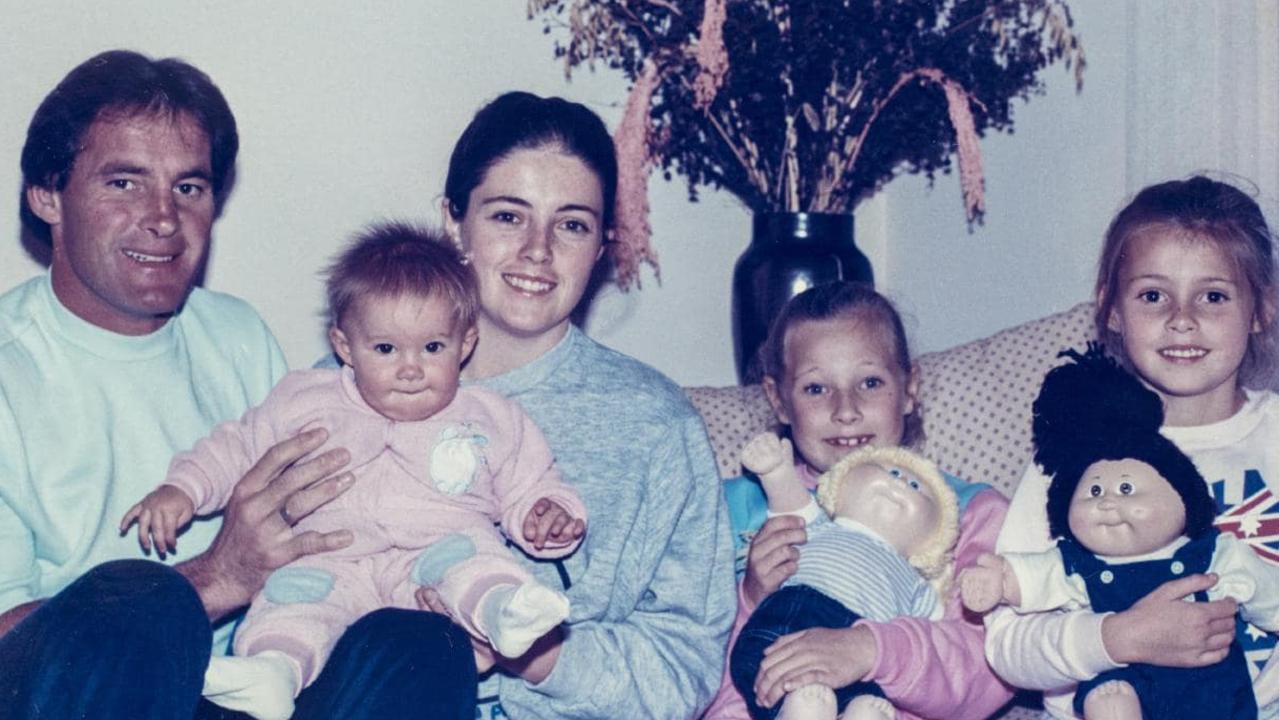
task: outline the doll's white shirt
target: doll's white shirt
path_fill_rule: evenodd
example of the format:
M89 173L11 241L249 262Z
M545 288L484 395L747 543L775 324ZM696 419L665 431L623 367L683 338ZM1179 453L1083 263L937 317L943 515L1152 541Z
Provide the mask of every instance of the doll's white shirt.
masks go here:
M1213 558L1207 571L1218 574L1220 581L1206 592L1209 600L1231 597L1240 603L1244 619L1264 630L1274 633L1279 627L1279 567L1261 560L1247 545L1231 535L1223 533L1218 535ZM1021 603L1014 609L1020 613L1042 612L1059 609L1071 610L1089 607L1089 599L1085 583L1079 575L1066 575L1062 555L1056 547L1048 551L1036 553L1010 553L1004 556L1011 566L1021 590ZM1163 548L1140 556L1118 557L1097 556L1112 566L1153 560L1169 559L1190 540L1183 536Z
M986 657L996 672L1013 686L1044 690L1044 708L1056 717L1073 718L1073 693L1075 684L1122 665L1109 658L1102 637L1102 623L1106 615L1085 609L1022 615L1004 606L986 614L987 637ZM1245 475L1256 470L1272 492L1279 496L1279 395L1269 391L1248 391L1245 404L1229 419L1203 426L1161 428L1161 432L1186 453L1209 483L1220 483L1227 504L1236 504L1243 499ZM1032 463L1018 485L996 545L997 552L1039 552L1053 548L1046 515L1048 478ZM1262 720L1279 719L1279 663L1271 661L1253 681Z

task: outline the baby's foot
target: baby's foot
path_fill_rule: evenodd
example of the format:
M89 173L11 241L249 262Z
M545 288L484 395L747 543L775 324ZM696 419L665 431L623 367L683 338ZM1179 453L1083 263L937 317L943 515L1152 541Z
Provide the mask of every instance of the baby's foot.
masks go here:
M1115 680L1100 684L1090 691L1084 700L1084 716L1086 720L1141 720L1142 716L1139 699L1133 687L1127 681Z
M897 716L896 708L886 698L870 695L862 695L853 699L840 717L840 720L895 720Z
M818 684L811 684L799 688L787 694L783 700L782 708L777 716L777 720L834 720L837 712L837 702L833 690L826 686Z
M480 606L483 629L494 649L502 656L513 658L522 656L534 642L563 621L569 614L569 600L565 595L535 582L529 582L519 586L509 585L500 586L488 592Z
M294 700L299 690L300 683L294 661L279 651L265 651L255 655L240 657L213 656L206 671L202 695L211 702L225 708L246 713L259 720L288 720L294 712Z

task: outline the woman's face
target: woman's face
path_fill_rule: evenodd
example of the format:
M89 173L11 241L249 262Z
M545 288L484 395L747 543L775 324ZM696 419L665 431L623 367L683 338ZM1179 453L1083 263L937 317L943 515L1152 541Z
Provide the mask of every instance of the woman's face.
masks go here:
M532 149L516 149L491 166L480 184L471 191L465 215L459 219L444 211L446 228L470 260L478 277L481 311L479 320L481 343L505 344L501 340L535 344L537 350L547 350L562 338L568 327L570 315L583 295L594 266L602 252L604 207L601 183L595 172L578 158L553 145Z

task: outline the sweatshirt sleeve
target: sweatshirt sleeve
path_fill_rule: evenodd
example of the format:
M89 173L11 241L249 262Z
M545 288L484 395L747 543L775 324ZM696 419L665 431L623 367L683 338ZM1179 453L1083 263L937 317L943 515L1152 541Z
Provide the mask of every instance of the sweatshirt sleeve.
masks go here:
M28 475L26 467L26 454L21 443L16 420L0 387L0 549L0 610L1 614L21 604L35 600L40 576L40 568L35 557L35 540L33 530L15 507L15 501L25 493L24 480Z
M1216 548L1210 570L1219 575L1220 581L1207 592L1209 599L1214 600L1229 596L1239 601L1243 618L1257 627L1272 633L1279 630L1279 567L1262 559L1246 544L1227 532L1218 535Z
M735 611L733 557L727 510L723 503L715 463L701 422L691 411L671 421L670 428L650 452L646 476L636 480L647 484L648 494L636 518L613 518L611 522L634 522L632 533L643 533L642 559L632 558L634 566L618 570L617 583L642 582L646 588L636 606L621 618L572 622L553 671L543 682L535 686L518 679L503 679L502 705L519 713L523 693L537 693L542 699L527 704L544 712L536 717L577 718L693 718L707 705L721 678L726 642ZM593 522L609 522L610 518L595 518Z
M1020 615L1008 607L998 607L985 616L987 659L998 674L1014 686L1037 690L1067 690L1077 683L1118 667L1105 650L1101 629L1105 615L1083 610ZM1018 486L997 542L998 552L1040 552L1052 547L1046 512L1048 480L1033 464L1027 470Z
M262 404L249 409L240 419L222 423L190 450L177 454L171 462L164 483L179 488L193 500L197 516L208 514L224 509L235 486L248 471L280 438L274 421L294 395L296 383L288 377L267 396Z
M976 719L986 717L1012 698L1013 690L998 678L984 659L984 627L966 616L956 593L951 593L942 619L937 621L913 617L901 617L886 623L862 622L874 635L879 652L877 662L867 679L876 682L896 707L917 716L936 718ZM973 497L963 515L956 550L956 570L973 565L980 554L992 551L1008 505L1007 501L995 491L987 489Z
M545 498L555 501L575 518L587 519L586 508L575 489L563 481L554 461L552 453L542 432L515 402L500 398L508 407L508 414L501 433L503 442L508 443L509 450L502 465L495 471L494 486L499 498L502 530L509 539L531 556L542 558L559 558L570 554L582 543L580 538L558 546L547 545L540 550L524 538L522 527L526 517L540 499Z

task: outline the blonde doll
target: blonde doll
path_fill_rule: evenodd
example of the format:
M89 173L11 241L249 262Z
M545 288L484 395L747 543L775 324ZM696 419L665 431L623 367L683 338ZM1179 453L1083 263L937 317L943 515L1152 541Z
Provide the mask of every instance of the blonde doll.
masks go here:
M754 680L766 648L779 636L811 627L847 627L863 617L884 623L902 615L939 620L953 570L953 548L958 532L958 499L934 465L904 448L865 447L847 455L819 478L816 500L807 492L795 471L790 442L769 433L756 437L743 451L743 464L758 475L768 496L769 514L797 514L805 520L809 540L801 547L797 572L761 603L744 626L732 652L730 674L755 715L769 715L754 700ZM837 690L816 682L788 692L778 718L834 719L838 707L845 707L842 720L870 720L897 716L876 683L856 682Z

